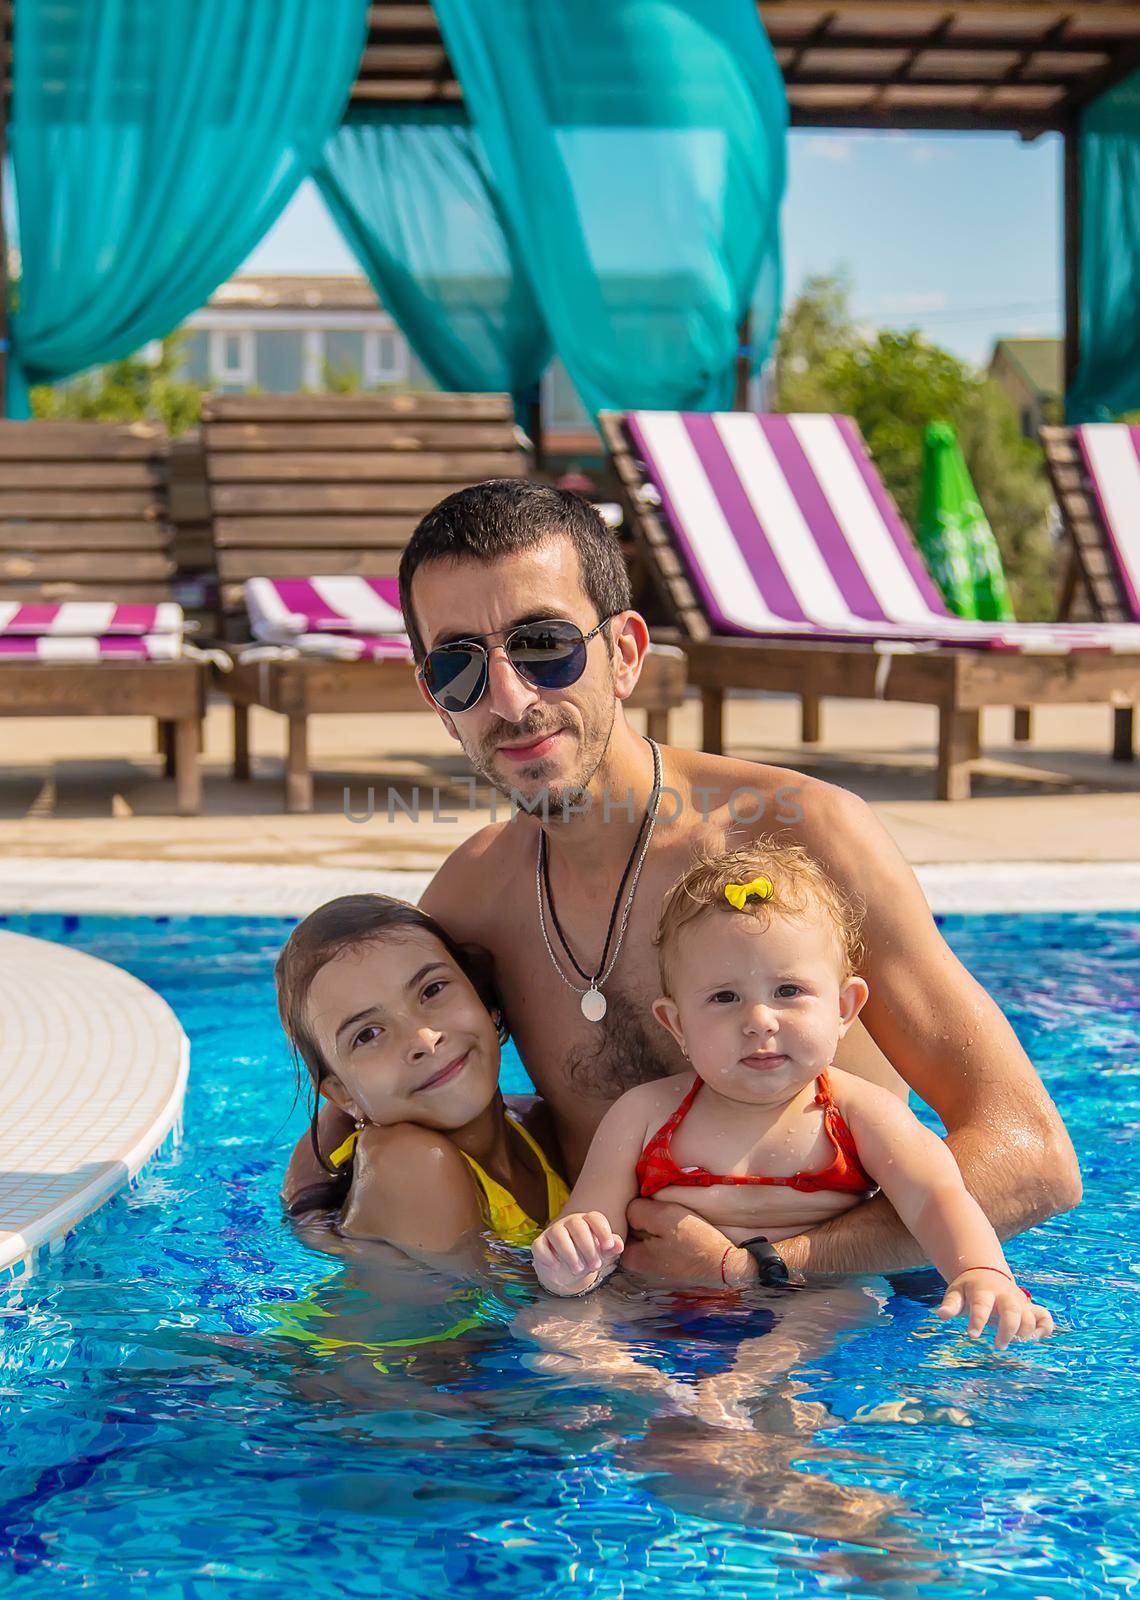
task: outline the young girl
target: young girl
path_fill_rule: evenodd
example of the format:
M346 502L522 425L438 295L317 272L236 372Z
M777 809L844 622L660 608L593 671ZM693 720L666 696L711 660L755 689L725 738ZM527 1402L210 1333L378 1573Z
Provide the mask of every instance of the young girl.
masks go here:
M893 1093L831 1066L835 1049L866 1001L869 987L857 973L861 955L857 915L819 865L801 847L773 844L722 856L690 869L667 896L657 933L663 993L652 1009L692 1063L692 1072L634 1087L611 1108L599 1128L565 1210L532 1246L536 1271L547 1290L561 1295L585 1293L613 1271L625 1243L627 1205L637 1195L679 1203L709 1219L731 1240L720 1265L727 1286L755 1280L744 1244L760 1266L761 1282L787 1280L772 1242L808 1231L881 1190L949 1284L939 1315L968 1313L970 1337L977 1337L992 1315L997 1321L996 1347L1052 1333L1052 1318L1015 1284L993 1228L965 1187L951 1152Z
M352 1175L340 1222L342 1234L392 1243L412 1256L445 1256L471 1234L488 1228L508 1244L529 1244L566 1201L568 1188L521 1117L506 1109L498 1087L501 1043L507 1038L502 1016L477 953L462 949L424 911L391 897L363 894L332 900L299 923L275 965L279 1012L288 1040L307 1068L318 1100L324 1095L355 1120L356 1130L330 1157L334 1170Z

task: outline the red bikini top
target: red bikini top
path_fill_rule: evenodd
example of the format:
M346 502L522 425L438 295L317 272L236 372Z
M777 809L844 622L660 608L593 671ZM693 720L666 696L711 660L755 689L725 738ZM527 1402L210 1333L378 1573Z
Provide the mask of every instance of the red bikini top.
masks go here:
M828 1076L825 1072L818 1077L815 1105L823 1108L825 1130L834 1148L834 1157L830 1165L822 1170L785 1177L771 1177L756 1175L715 1175L702 1168L679 1167L671 1154L672 1137L690 1109L704 1082L698 1077L676 1110L647 1143L637 1163L636 1172L641 1197L651 1197L668 1186L759 1185L786 1186L803 1192L836 1191L867 1197L878 1189L860 1162L853 1137L832 1097Z

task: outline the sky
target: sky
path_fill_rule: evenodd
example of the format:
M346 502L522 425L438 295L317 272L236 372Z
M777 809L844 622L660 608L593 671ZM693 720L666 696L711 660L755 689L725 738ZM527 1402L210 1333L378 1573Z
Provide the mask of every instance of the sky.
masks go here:
M803 131L790 134L788 187L782 215L786 302L810 275L846 271L852 286L852 307L860 321L877 327L919 328L927 337L975 364L984 365L998 336L1060 334L1062 297L1060 218L1061 143L1052 134L1026 144L1013 134L929 134ZM307 182L241 270L268 273L350 273L359 270L312 184Z

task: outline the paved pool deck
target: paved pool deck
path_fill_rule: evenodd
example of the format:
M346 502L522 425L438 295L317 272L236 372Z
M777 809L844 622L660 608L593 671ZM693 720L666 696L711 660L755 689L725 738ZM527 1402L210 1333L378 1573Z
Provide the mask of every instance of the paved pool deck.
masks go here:
M312 719L311 740L317 807L311 815L289 816L283 810L284 724L269 712L252 712L253 780L238 784L229 775L230 711L220 700L211 704L205 730L203 815L193 819L175 815L173 785L162 778L152 724L142 719L36 719L0 721L0 859L308 866L346 874L433 870L458 841L488 820L489 790L477 787L473 808L465 760L431 714L329 716ZM996 709L983 716L984 759L969 802L932 800L936 716L931 708L858 701L825 701L821 744L807 748L798 742L798 703L786 697L738 697L728 703L727 748L736 755L775 763L841 784L866 798L911 863L1140 862L1140 763L1115 763L1110 759L1111 715L1105 707L1044 707L1035 711L1032 743L1013 744L1011 711ZM672 742L696 746L700 708L691 699L673 718ZM386 815L387 790L394 787L409 804L415 785L422 791L420 819ZM357 816L365 814L369 785L376 793L376 813L369 823L347 820L344 796ZM431 791L439 792L438 821L431 818Z

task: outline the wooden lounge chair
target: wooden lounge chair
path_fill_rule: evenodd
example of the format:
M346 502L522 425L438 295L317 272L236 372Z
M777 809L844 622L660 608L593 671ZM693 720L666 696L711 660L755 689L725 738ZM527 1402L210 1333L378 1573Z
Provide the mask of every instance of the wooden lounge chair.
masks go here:
M236 665L219 683L234 703L234 775L250 777L249 712L254 705L272 710L289 721L285 795L287 811L311 811L314 793L308 757L308 717L318 713L423 711L424 707L410 668L410 652L383 651L377 659L265 659L242 662L240 641L249 638L242 586L253 578L395 577L403 548L421 516L449 492L485 478L523 475L526 465L506 395L415 394L297 397L220 395L210 398L203 411L202 441L220 594L221 626ZM680 651L655 651L632 704L648 712L654 735L665 738L667 713L684 697L685 663Z
M161 428L148 424L0 422L0 607L5 635L0 641L0 717L99 715L138 715L156 718L168 775L175 777L178 811L187 815L200 807L199 740L208 676L204 663L182 656L181 615L171 598L170 526L166 513L167 437Z
M1121 424L1095 424L1078 427L1050 426L1040 430L1047 466L1069 544L1069 556L1058 607L1059 619L1091 618L1103 622L1140 622L1140 428ZM1115 747L1121 759L1129 759L1134 746L1134 706L1119 706L1115 710Z
M984 706L1063 702L1130 703L1140 691L1140 627L1095 624L997 624L969 622L949 615L851 419L834 417L634 413L602 417L603 434L624 488L632 535L641 541L663 597L686 643L690 682L702 690L704 749L721 750L724 694L729 688L791 692L802 697L804 742L819 739L819 702L826 695L901 700L934 705L940 713L936 795L944 800L969 797L971 765L980 753L980 712Z

